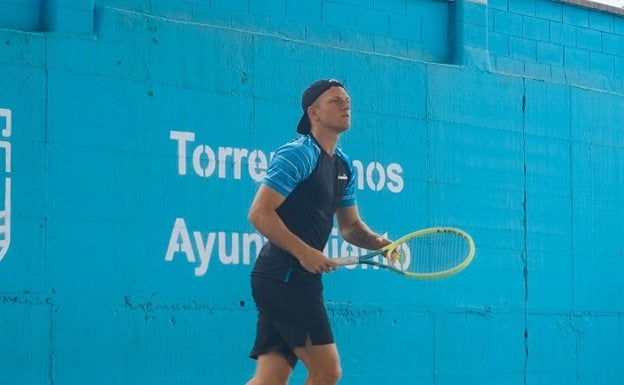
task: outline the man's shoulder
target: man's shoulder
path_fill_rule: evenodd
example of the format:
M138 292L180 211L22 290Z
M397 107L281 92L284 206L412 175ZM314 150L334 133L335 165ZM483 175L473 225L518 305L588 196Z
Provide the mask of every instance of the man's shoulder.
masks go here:
M276 153L276 155L287 157L296 157L317 158L320 152L320 149L314 140L312 140L308 135L295 138L279 147Z
M351 166L352 163L350 158L340 147L336 147L335 152L335 153L343 162L349 166Z

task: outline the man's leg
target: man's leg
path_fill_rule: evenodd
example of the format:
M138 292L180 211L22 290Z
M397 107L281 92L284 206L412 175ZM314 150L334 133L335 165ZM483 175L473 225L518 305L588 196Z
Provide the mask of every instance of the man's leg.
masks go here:
M304 385L336 385L340 379L342 374L339 356L335 343L323 345L312 345L308 337L305 346L296 348L295 353L307 368L309 375Z
M287 360L282 354L275 352L270 352L272 353L262 354L257 358L256 371L253 378L246 385L286 385L293 369L290 365Z

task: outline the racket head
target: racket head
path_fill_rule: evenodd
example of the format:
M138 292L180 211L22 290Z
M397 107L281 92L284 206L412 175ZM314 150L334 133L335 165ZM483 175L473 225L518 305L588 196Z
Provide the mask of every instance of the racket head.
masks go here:
M474 256L476 250L474 242L471 236L461 229L450 227L433 227L414 232L404 236L383 248L385 255L389 255L394 252L400 253L401 257L392 263L388 258L384 258L383 267L390 269L407 277L423 279L441 278L460 272L470 264Z

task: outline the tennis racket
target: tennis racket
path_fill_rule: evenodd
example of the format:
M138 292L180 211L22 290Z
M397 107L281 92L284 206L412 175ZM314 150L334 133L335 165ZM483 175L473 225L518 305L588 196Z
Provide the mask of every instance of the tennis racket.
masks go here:
M411 278L428 279L445 277L459 272L468 266L472 260L476 251L474 242L470 235L461 229L449 227L433 227L410 233L387 245L377 250L362 256L348 256L332 259L339 265L368 264L389 270ZM396 260L393 264L389 259L383 256L395 255Z

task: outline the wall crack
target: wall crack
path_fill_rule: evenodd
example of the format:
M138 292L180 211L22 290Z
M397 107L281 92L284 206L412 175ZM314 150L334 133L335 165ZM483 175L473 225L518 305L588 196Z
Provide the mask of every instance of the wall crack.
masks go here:
M522 108L522 144L523 166L523 200L522 204L523 208L523 245L522 254L524 293L524 331L523 336L524 350L525 354L523 368L523 384L527 385L527 372L529 353L529 346L528 339L529 335L528 330L528 292L529 288L528 279L528 272L527 227L527 164L526 141L526 106L527 102L526 95L526 79L523 79L523 85Z

